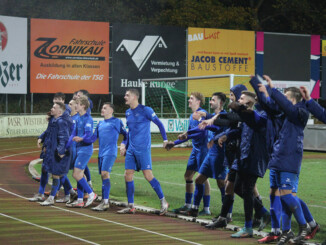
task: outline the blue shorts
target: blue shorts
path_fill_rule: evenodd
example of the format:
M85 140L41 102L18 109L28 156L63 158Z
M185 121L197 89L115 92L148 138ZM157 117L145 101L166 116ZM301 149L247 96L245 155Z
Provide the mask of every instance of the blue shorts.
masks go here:
M138 171L141 170L152 170L151 150L152 149L145 149L142 151L138 151L129 148L126 153L125 162L125 170L130 169Z
M197 172L198 172L207 154L207 148L205 148L199 151L193 148L189 158L186 170L191 170Z
M100 175L102 171L112 172L112 168L117 156L115 155L106 155L102 157L99 157L98 160L98 166L99 173Z
M88 154L80 153L82 154L77 154L77 157L75 161L74 168L78 168L82 170L84 170L86 167L92 155L93 154Z
M282 172L274 170L270 170L270 188L274 189L285 190L297 190L298 180L298 174L287 172Z
M297 174L297 178L293 187L292 192L293 193L297 193L298 189L299 179L299 174Z
M198 172L203 175L209 178L220 179L225 179L228 172L228 171L227 167L223 166L224 156L218 155L213 155L207 154Z

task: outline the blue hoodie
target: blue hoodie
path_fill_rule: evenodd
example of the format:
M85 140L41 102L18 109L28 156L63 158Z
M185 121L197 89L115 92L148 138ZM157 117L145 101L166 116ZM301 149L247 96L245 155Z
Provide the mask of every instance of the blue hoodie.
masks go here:
M246 91L247 90L246 86L242 84L239 84L234 86L229 90L232 92L233 92L236 98L236 101L238 101L241 95L242 91Z

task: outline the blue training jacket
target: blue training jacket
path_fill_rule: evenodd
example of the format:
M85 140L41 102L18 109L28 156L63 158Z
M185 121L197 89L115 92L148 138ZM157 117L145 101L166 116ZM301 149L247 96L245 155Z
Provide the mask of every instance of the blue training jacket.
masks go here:
M66 143L68 142L70 134L70 130L72 126L73 122L68 114L64 113L63 115L57 118L53 118L47 130L44 144L46 147L45 157L44 159L48 165L48 172L49 172L55 175L63 175L67 174L69 170L70 160L70 152L65 150ZM66 155L62 158L60 158L59 155Z
M238 129L233 130L229 131L226 135L231 138L235 138L240 137L240 158L238 162L238 170L242 172L248 173L259 177L263 177L266 171L268 164L269 156L268 151L268 147L266 137L266 130L267 116L265 112L256 110L251 114L251 118L244 117L240 116L243 121Z
M310 113L306 110L305 101L301 101L294 105L280 92L277 89L273 88L270 95L272 99L276 102L279 107L283 112L282 120L283 122L280 127L276 140L273 146L273 150L269 164L269 168L275 170L285 172L289 172L298 174L300 171L303 152L303 142L304 134L303 132L307 122Z

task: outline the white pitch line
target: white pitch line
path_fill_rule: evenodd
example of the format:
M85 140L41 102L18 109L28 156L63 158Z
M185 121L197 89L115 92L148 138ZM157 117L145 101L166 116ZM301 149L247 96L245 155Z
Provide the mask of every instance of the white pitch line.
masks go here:
M29 225L35 226L39 228L43 229L56 233L72 238L77 240L82 241L86 243L97 245L100 245L97 243L95 243L78 237L61 232L47 227L38 225L30 222L13 217L2 213L0 213L0 215L20 222L25 223Z
M23 155L33 153L39 152L40 154L40 150L36 151L34 151L22 153L14 154L6 156L0 157L0 159L8 158L14 156Z
M153 234L171 239L191 244L200 245L202 244L186 240L171 236L156 232L141 228L125 224L109 220L81 213L73 211L58 207L54 206L49 206L52 208L58 209L63 211L79 215L94 219L103 221L104 222L110 223L126 227L132 229L142 231L144 232ZM22 196L2 188L0 188L0 190L20 198L27 200L28 198Z

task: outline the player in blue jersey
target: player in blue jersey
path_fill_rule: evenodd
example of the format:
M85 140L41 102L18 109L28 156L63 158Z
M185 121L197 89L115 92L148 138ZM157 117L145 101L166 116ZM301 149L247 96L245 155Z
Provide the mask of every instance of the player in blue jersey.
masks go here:
M199 209L199 205L202 197L207 198L204 194L203 196L205 187L204 184L208 178L212 178L216 179L217 184L221 192L222 201L224 200L225 192L225 180L227 173L227 168L224 164L224 147L219 147L215 144L213 140L214 136L223 132L227 127L218 127L213 125L205 128L210 131L208 131L208 139L209 141L208 146L209 150L198 172L199 173L195 180L195 188L194 199L192 207L190 211L186 214L195 217L199 215L206 215L210 214L209 207L204 207L204 210L198 213ZM226 94L219 92L212 94L210 102L209 101L211 108L215 113L210 115L213 116L220 114L226 113L223 109L224 104L226 100ZM193 133L197 133L199 129L195 130L193 129L188 131L188 135ZM193 113L193 119L198 115L197 119L200 119L200 113Z
M86 96L88 100L90 105L86 112L87 113L90 115L91 115L91 111L93 107L93 103L91 99L89 97L90 95L88 91L83 89L80 90L75 92L73 98L75 98L75 99L81 96ZM87 182L90 186L92 189L92 184L90 171L87 165L84 171L84 174L86 178Z
M193 180L195 173L199 171L200 167L206 156L208 151L207 147L208 139L208 135L207 131L202 131L196 134L188 135L185 133L179 136L179 140L173 142L169 142L169 148L186 141L187 140L192 139L192 144L193 148L189 158L186 170L184 176L186 183L185 203L182 207L172 210L176 213L183 213L187 212L191 210L191 204L193 196L194 189ZM189 107L193 112L189 119L189 125L188 130L198 127L199 121L193 118L193 114L197 111L202 111L208 113L200 106L204 104L204 97L201 93L197 92L192 92L188 101ZM204 208L209 208L210 196L210 185L207 179L204 183L205 187L204 194Z
M97 196L93 191L85 179L83 178L84 174L84 169L86 168L87 164L90 159L93 152L93 143L85 143L92 137L93 133L93 120L91 116L86 112L89 106L89 102L86 96L82 96L76 99L77 104L76 107L80 117L77 120L75 124L74 129L70 137L67 147L71 147L70 146L73 141L77 142L76 146L77 152L77 157L74 165L73 176L77 182L77 187L78 199L74 202L66 205L69 207L77 207L81 208L83 207L87 207L93 203ZM88 194L88 198L86 203L83 202L84 189Z
M70 129L73 123L68 114L64 113L65 111L65 105L59 102L55 102L51 110L51 114L53 118L52 124L50 126L47 131L45 140L46 150L44 155L44 159L48 165L48 172L52 174L52 188L51 192L49 196L45 201L40 204L43 206L48 206L54 204L54 198L56 195L60 183L60 179L68 173L69 169L69 165L70 153L66 150L65 146L69 139Z
M121 120L117 118L113 117L114 109L114 105L108 102L103 105L100 115L104 117L104 121L100 121L94 133L89 142L84 140L84 142L88 143L92 143L99 139L98 165L102 180L102 202L97 206L91 209L97 211L106 211L109 207L109 195L111 186L110 181L110 173L117 156L117 142L120 134L122 134L124 138L120 146L121 149L125 148L127 141L127 133L125 129Z
M128 89L126 92L124 97L126 105L127 105L131 108L126 111L126 118L128 129L128 145L127 150L121 146L120 150L121 154L126 155L125 162L125 173L126 189L128 201L128 207L117 212L121 214L129 213L135 213L134 200L134 183L133 178L135 170L136 171L142 170L145 179L149 182L159 198L161 203L160 215L164 215L168 209L168 205L159 182L153 175L152 171L151 150L151 137L150 126L151 122L155 123L159 128L161 134L164 141L163 146L165 147L167 140L166 132L163 125L155 113L152 108L139 104L138 100L139 98L139 92L135 89Z

